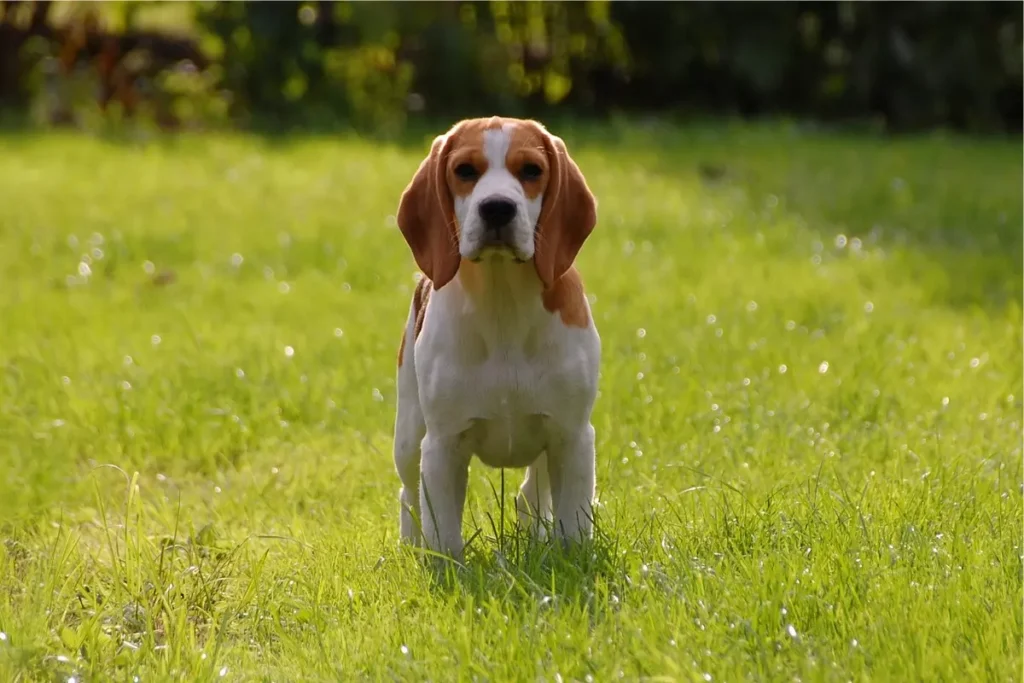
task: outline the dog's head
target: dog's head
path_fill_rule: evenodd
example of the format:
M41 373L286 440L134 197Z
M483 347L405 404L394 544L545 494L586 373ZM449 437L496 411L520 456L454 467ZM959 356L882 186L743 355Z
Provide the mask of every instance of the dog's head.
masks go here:
M461 121L446 133L435 138L430 151L402 195L396 220L421 270L438 290L455 277L462 259L477 261L506 258L524 262L533 260L538 276L547 289L568 270L596 222L596 201L576 163L570 157L562 140L534 121L494 117Z

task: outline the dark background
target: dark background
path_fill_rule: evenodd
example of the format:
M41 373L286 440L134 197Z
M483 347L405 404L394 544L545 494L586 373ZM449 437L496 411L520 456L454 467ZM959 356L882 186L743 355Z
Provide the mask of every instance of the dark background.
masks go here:
M1018 2L542 2L410 2L53 3L0 1L0 111L7 119L54 125L90 125L129 118L164 128L231 126L351 128L379 134L400 132L419 119L451 119L471 115L606 117L618 115L793 117L826 123L865 125L894 133L939 127L977 133L1020 133L1022 118L1022 4Z

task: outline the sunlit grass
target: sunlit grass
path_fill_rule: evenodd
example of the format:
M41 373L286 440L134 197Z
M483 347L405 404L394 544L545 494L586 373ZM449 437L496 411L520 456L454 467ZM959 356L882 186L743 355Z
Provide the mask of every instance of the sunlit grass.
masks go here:
M391 461L395 353L414 281L413 263L393 221L398 195L427 147L379 147L355 140L276 141L208 136L129 146L60 135L0 139L0 529L0 680L471 680L909 680L1018 680L1022 666L1021 435L1021 175L1019 142L828 137L777 127L561 129L600 200L600 224L579 259L605 348L597 414L600 512L594 546L568 555L529 543L512 529L518 473L473 469L466 534L473 537L465 571L438 578L397 547L397 480Z

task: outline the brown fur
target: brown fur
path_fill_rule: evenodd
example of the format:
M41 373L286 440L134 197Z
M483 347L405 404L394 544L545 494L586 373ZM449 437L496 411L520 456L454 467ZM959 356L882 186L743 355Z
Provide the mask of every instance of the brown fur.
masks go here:
M458 249L458 235L453 202L447 179L447 161L455 140L454 135L435 137L430 153L421 163L416 173L403 193L399 205L396 221L421 271L440 289L456 275L460 260Z
M506 157L506 168L514 175L518 176L524 165L528 163L534 163L542 169L543 173L540 179L533 181L521 181L526 196L530 199L534 199L547 189L553 166L549 161L544 142L546 134L536 123L525 121L516 126L512 132L508 151Z
M414 339L417 339L422 328L427 304L432 288L432 283L426 277L422 277L417 283L413 296L413 309L412 313L414 318ZM398 355L398 366L401 367L403 363L407 333L407 331L403 329Z
M546 290L551 288L571 267L579 250L594 228L597 219L595 198L588 187L581 171L569 155L562 140L543 131L542 138L550 165L549 179L537 228L534 261L537 272ZM539 128L538 124L527 122L528 124Z
M484 286L484 275L481 271L482 266L478 263L463 259L460 267L458 276L461 284L465 291L472 297L478 297Z
M543 291L542 298L545 309L552 313L558 312L563 323L568 326L584 328L589 324L589 319L582 280L575 267L571 267L551 287Z

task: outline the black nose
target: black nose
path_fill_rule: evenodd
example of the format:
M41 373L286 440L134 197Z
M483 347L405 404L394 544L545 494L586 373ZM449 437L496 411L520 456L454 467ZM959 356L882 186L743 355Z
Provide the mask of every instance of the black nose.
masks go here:
M516 204L512 201L501 198L492 198L482 202L479 207L479 214L487 226L494 229L503 227L509 224L515 216L517 211Z

